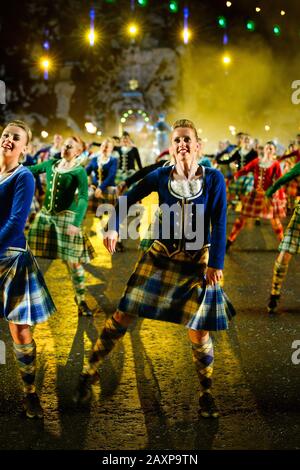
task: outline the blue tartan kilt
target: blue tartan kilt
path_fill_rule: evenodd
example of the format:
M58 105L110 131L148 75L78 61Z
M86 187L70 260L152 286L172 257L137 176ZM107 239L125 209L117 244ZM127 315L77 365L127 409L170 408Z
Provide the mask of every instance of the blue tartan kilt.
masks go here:
M49 292L42 274L36 261L29 249L13 248L9 248L6 253L0 256L0 317L4 317L8 321L16 324L25 325L32 325L47 321L51 314L56 311L54 303Z
M160 320L184 325L188 328L195 330L215 331L228 329L229 321L235 314L235 310L226 295L218 284L214 286L206 286L205 275L208 257L208 248L203 248L193 258L184 252L180 252L174 256L169 257L160 241L154 241L150 249L141 255L128 282L118 307L118 311L134 316L156 320Z

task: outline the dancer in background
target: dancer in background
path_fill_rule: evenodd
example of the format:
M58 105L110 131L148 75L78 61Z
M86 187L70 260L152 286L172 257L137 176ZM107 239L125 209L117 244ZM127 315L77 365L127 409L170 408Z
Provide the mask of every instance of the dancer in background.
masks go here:
M285 209L286 201L284 191L280 190L271 200L271 204L266 204L265 192L282 174L279 162L275 160L276 145L272 142L267 142L265 146L259 148L259 157L253 160L235 174L235 178L246 175L251 171L254 175L254 189L247 195L242 198L242 207L240 216L235 221L232 230L227 241L226 250L228 251L245 225L247 218L265 218L270 220L273 229L278 239L281 240L283 236L283 228L280 219L285 217L286 213Z
M34 192L34 179L29 170L19 163L19 159L25 154L32 136L31 131L26 123L17 120L9 123L5 127L0 140L0 317L4 317L8 322L18 367L22 377L24 396L24 409L27 417L32 418L36 417L43 418L43 411L35 387L36 365L36 346L30 327L38 323L45 322L54 311L55 307L47 288L41 272L26 243L24 232L26 220L29 214L32 199Z
M88 204L88 181L86 172L77 159L83 150L83 143L79 137L74 136L67 139L62 148L62 158L58 160L54 159L29 167L30 171L34 174L46 173L47 188L43 208L37 215L29 230L28 241L35 256L51 259L59 258L66 261L75 291L75 301L78 306L78 315L92 316L92 313L85 300L85 275L83 263L89 263L94 256L94 250L87 236L81 228Z
M117 189L115 185L115 179L117 171L118 162L117 158L112 155L114 146L114 142L111 138L107 138L102 143L99 151L96 152L86 167L87 174L91 179L90 190L94 190L90 194L90 198L92 198L93 206L97 210L98 205L105 203L115 205L117 198Z
M291 219L285 231L284 236L279 246L279 254L274 265L271 292L268 307L268 312L272 314L276 313L279 299L280 299L281 291L283 282L287 274L289 263L293 255L300 253L300 200L299 198ZM284 185L297 178L300 179L300 162L298 162L291 170L275 182L266 192L266 197L271 198Z

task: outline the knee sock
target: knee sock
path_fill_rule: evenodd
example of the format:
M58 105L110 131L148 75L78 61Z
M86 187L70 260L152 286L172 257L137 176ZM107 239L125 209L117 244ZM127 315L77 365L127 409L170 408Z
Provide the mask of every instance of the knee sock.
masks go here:
M237 218L234 224L231 232L228 239L232 242L234 242L240 232L244 226L245 224L245 219L239 218Z
M275 224L273 222L272 227L273 229L275 234L279 241L281 241L283 237L284 233L283 227L281 223Z
M203 343L192 343L193 362L195 363L196 368L200 383L200 396L205 392L210 392L212 385L213 364L214 360L214 353L212 340L209 336L208 340Z
M80 264L75 264L69 263L68 266L72 281L75 292L77 303L79 304L80 302L85 300L85 274L83 266Z
M20 372L23 384L23 389L26 394L35 392L35 385L36 363L36 345L33 339L31 343L22 345L14 343L13 345L18 367Z
M288 264L286 263L281 263L276 260L274 265L272 282L271 295L280 295L283 282L287 273L288 269Z
M84 371L93 376L97 371L98 367L102 359L109 354L114 347L118 340L122 338L126 334L127 329L120 324L112 317L110 319L106 320L105 325L98 339L97 340L90 358L88 368Z

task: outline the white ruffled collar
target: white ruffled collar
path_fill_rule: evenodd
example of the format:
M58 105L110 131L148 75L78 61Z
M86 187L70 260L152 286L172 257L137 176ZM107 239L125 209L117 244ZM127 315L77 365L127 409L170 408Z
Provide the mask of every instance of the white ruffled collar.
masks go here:
M203 191L203 185L205 174L205 167L201 165L202 171L202 175L200 178L196 178L191 180L176 180L171 176L169 179L169 190L172 195L178 198L183 199L193 199L201 195Z

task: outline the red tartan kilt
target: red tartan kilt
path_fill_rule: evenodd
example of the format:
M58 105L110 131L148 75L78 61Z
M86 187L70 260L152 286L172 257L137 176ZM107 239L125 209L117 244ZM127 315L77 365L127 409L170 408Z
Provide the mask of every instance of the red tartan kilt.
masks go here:
M286 190L286 194L290 197L297 197L298 193L300 190L300 184L298 180L296 179L293 180L288 183Z
M273 218L284 218L286 215L286 199L280 199L279 197L273 196L271 200L271 205L267 207L265 195L265 192L254 190L247 195L242 198L242 205L241 214L247 217L260 218L272 219Z

